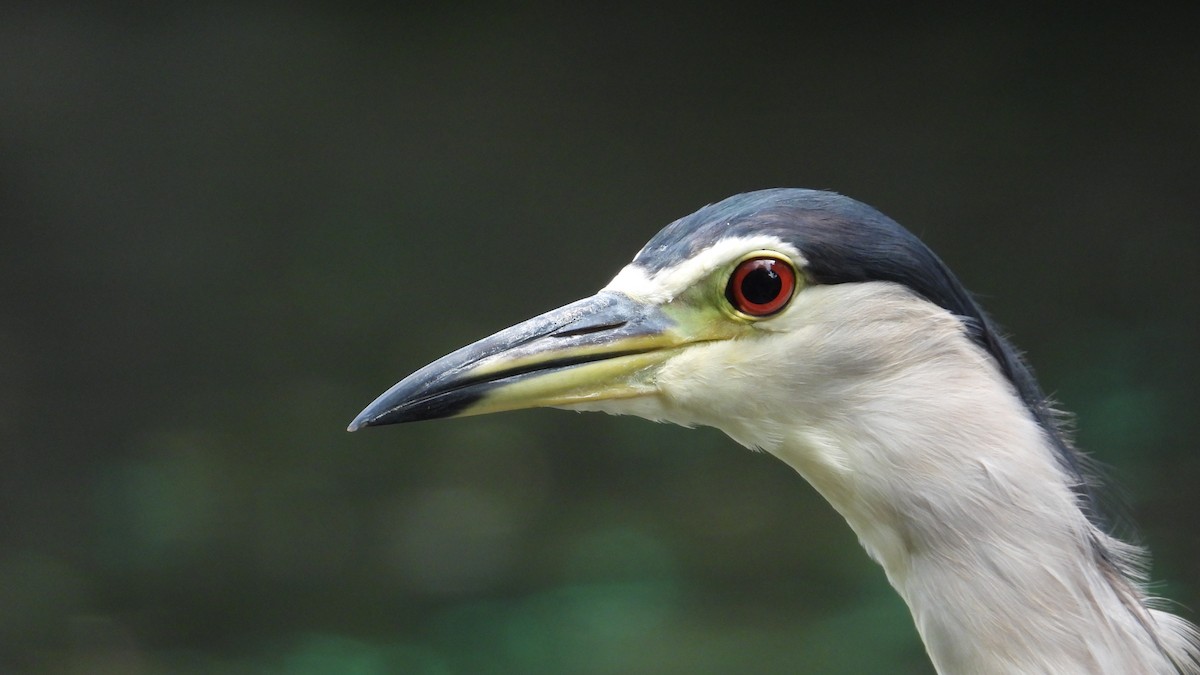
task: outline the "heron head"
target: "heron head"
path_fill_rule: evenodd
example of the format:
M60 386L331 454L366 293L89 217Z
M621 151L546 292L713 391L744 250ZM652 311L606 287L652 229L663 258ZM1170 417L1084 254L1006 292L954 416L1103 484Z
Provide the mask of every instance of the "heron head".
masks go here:
M860 378L875 377L897 359L895 349L938 326L953 332L986 327L986 320L939 259L909 232L868 205L829 192L777 188L735 196L676 221L660 231L612 281L597 294L520 323L441 358L400 381L358 415L349 428L540 407L556 407L634 415L684 424L717 426L747 445L761 445L775 418L794 423L797 412L820 416Z

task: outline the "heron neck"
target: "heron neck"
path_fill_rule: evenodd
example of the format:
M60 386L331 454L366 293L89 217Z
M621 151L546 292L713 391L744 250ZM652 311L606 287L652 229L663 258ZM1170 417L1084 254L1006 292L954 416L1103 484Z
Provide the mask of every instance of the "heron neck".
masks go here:
M1169 661L1200 664L1194 629L1177 617L1144 607L1145 595L1127 573L1138 550L1113 539L1089 523L1046 430L1037 421L989 352L972 339L960 318L893 283L814 285L796 296L791 309L750 339L711 341L681 352L658 371L656 381L662 394L647 407L623 409L649 418L718 427L743 445L771 452L797 470L842 514L908 605L936 668L945 673L1115 673L1176 672Z
M1176 672L1145 623L1158 613L1143 608L1141 591L1112 564L1111 558L1129 554L1088 521L1045 433L1003 380L992 373L977 373L971 385L953 390L934 384L859 392L858 405L784 435L774 452L801 473L842 514L907 603L936 668L944 673L1109 673ZM937 397L916 398L911 391L941 391Z

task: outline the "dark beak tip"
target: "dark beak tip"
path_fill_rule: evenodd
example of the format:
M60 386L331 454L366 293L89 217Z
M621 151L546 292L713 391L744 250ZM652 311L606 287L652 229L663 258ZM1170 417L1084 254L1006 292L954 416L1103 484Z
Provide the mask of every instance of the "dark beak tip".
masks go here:
M364 412L359 414L346 428L346 432L354 432L366 427L372 426L373 419Z

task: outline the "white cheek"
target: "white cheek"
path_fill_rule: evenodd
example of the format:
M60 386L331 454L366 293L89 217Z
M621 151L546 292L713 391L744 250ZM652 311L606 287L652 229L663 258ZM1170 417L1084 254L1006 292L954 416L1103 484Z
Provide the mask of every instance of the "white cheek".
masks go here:
M751 339L747 345L738 339L697 345L662 365L657 380L659 390L672 409L681 411L690 424L715 427L722 430L744 446L771 451L784 440L785 428L776 421L794 417L794 408L786 378L771 377L777 370L772 348L762 349L765 340ZM763 336L770 342L772 336ZM747 349L752 344L755 350Z

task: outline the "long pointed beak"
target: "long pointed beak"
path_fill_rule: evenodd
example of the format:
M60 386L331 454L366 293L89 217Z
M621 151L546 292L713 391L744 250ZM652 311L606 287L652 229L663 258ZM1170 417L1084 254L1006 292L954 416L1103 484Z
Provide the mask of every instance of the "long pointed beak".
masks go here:
M675 323L657 306L645 305L617 292L603 292L535 317L454 352L422 368L390 388L362 411L347 428L351 432L363 427L446 417L473 415L526 408L560 406L607 399L636 397L654 393L653 368L692 340L680 334Z

